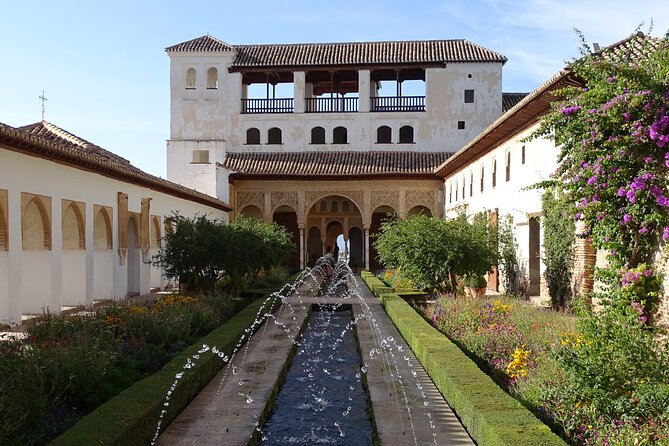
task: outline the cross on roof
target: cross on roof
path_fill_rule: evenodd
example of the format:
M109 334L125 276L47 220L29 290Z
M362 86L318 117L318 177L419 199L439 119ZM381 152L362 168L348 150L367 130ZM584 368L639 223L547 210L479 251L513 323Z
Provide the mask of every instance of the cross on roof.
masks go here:
M38 97L40 98L42 102L42 116L41 114L42 119L40 120L44 121L45 107L45 101L48 99L45 97L45 93L43 89L42 95Z

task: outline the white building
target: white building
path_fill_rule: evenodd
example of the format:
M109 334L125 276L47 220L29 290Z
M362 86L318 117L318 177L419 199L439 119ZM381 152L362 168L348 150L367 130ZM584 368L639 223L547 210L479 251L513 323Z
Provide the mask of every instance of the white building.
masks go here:
M147 262L159 249L165 217L177 210L183 215L205 214L225 220L231 208L225 203L206 195L145 173L131 165L128 161L46 122L42 122L17 129L0 123L0 323L20 323L23 314L49 312L55 313L66 307L92 304L97 299L116 299L147 292L164 284L160 271Z

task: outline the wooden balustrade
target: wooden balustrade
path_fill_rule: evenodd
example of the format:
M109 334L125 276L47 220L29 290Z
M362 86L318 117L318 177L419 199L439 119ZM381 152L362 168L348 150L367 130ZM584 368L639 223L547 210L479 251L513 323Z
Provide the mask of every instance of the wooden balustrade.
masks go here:
M370 111L377 112L408 111L425 111L425 96L392 96L384 97L380 96L378 97L371 97Z

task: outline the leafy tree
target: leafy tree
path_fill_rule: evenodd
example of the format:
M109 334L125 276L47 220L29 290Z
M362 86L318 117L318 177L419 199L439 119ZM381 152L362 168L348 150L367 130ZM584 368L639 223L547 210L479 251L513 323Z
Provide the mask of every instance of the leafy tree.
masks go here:
M164 239L165 247L153 258L153 263L162 268L166 277L177 278L196 290L213 292L216 282L223 277L229 277L229 290L234 293L238 293L244 276L248 275L253 282L261 271L283 263L295 248L286 229L277 224L268 224L258 220L240 217L228 225L217 219L210 219L203 215L190 218L174 213L165 220L172 229L166 232Z
M504 288L507 293L518 293L518 269L519 269L517 252L518 250L518 245L513 232L513 215L508 215L502 221L498 231L499 243L499 264L503 274Z
M545 270L544 275L551 300L551 308L556 309L565 309L568 305L571 295L571 284L573 261L573 245L575 237L575 226L571 210L572 206L559 194L553 188L545 191L542 197L542 211L544 218L544 258Z
M471 224L464 215L452 220L445 220L420 214L410 217L406 220L388 220L383 223L374 243L380 259L386 267L400 269L404 275L412 279L418 286L429 289L450 290L455 289L455 277L472 274L484 275L496 261L496 250L491 240L493 233L488 226L485 217L476 217Z

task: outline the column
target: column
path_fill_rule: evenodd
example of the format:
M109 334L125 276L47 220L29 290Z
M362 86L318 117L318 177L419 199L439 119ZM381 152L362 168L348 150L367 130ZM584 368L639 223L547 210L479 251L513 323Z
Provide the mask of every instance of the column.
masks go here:
M62 198L54 195L51 199L51 223L52 227L51 240L51 286L52 290L50 307L52 312L60 313L62 305L63 287L63 260L62 237Z
M21 318L23 311L23 258L21 230L22 228L22 206L21 193L10 188L8 192L7 221L9 250L8 255L8 304L7 308L9 321L17 324L21 324Z
M303 227L299 227L299 247L300 265L300 269L304 269L305 267L305 257L306 255L304 247L304 229Z
M94 230L95 208L93 202L88 202L84 204L86 208L85 213L86 222L85 223L86 265L85 269L86 273L85 284L85 302L86 306L92 305L95 291L94 284L95 249L94 234Z
M365 227L364 230L364 241L365 269L368 270L370 269L369 254L369 227Z
M306 79L305 72L293 72L294 80L294 113L305 113L305 99L306 95L305 86Z
M359 78L358 82L359 102L359 112L370 112L370 96L372 92L371 83L371 74L370 70L359 70L358 73Z

